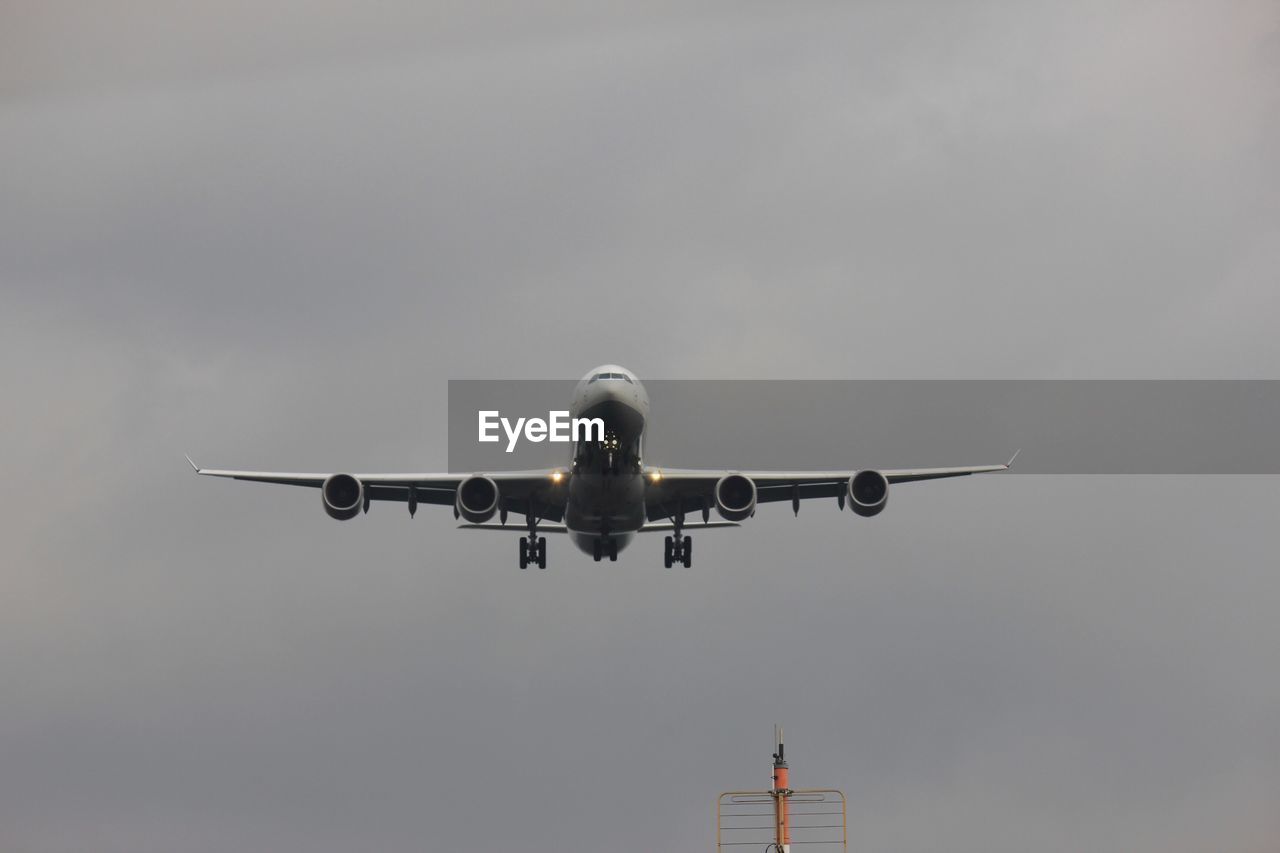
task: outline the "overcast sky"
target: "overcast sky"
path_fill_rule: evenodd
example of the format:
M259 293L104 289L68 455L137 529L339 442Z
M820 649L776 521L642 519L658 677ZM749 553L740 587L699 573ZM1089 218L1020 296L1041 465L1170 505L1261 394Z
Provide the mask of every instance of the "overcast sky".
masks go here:
M199 2L8 0L0 10L0 460L0 848L18 853L712 850L717 792L768 785L771 725L786 725L793 783L848 791L851 850L917 853L1270 853L1280 847L1280 577L1276 555L1280 484L1275 477L1000 476L902 487L883 516L863 521L829 506L764 508L744 530L700 534L694 569L663 571L656 539L600 566L553 539L547 572L519 572L512 538L456 533L448 511L384 506L346 525L326 518L315 493L194 478L181 453L213 466L313 470L430 470L444 465L448 378L572 378L607 360L659 378L1276 378L1280 354L1280 10L1274 2L1024 3L601 3Z

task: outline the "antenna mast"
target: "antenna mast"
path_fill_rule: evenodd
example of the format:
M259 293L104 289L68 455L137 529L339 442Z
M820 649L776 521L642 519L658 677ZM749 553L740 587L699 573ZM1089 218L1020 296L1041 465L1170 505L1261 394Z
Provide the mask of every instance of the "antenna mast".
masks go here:
M789 768L785 758L785 748L782 738L782 727L775 724L775 750L773 757L772 787L770 793L774 800L775 822L775 838L774 843L778 853L790 853L791 838L788 816L788 798L794 793L789 787Z
M716 815L717 824L716 841L718 853L734 853L747 847L763 848L768 853L791 853L792 844L815 845L803 849L816 853L847 850L847 803L844 793L831 788L791 789L781 726L775 725L771 783L769 790L729 791L721 794L717 802Z

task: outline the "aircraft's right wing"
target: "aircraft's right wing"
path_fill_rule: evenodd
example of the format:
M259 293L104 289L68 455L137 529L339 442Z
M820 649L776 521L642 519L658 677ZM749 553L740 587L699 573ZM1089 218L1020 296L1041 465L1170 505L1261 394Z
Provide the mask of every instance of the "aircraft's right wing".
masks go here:
M458 488L471 477L483 477L497 485L501 511L524 515L532 509L539 518L555 522L562 519L566 492L564 471L557 469L472 473L383 473L361 474L304 473L230 470L202 468L186 457L198 475L274 484L320 488L333 477L348 477L358 485L363 498L362 510L367 512L371 501L391 501L411 504L411 509L420 504L456 506Z

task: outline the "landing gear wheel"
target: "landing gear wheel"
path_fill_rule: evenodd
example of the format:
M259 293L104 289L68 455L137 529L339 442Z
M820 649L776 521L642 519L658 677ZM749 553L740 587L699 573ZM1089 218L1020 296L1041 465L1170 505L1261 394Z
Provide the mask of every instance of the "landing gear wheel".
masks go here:
M682 556L682 563L685 568L690 568L692 563L692 537L686 536L683 541Z
M601 561L603 554L603 544L600 539L596 539L593 544L593 555L594 561L598 562Z
M546 541L545 537L539 537L536 546L536 559L539 569L546 569Z
M616 540L610 540L608 552L610 561L617 561L618 544Z
M671 536L666 536L664 544L664 567L668 569L672 568L673 562L673 555L674 551L673 544L673 540Z
M529 561L529 555L528 544L526 540L522 538L519 541L519 568L523 570L526 569Z

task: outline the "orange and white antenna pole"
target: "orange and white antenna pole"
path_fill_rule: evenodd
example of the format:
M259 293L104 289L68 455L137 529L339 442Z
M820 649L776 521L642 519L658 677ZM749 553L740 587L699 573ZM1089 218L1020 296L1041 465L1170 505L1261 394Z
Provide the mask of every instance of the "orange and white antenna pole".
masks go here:
M791 853L793 844L798 849L811 849L800 845L819 845L813 849L832 850L847 850L847 800L841 791L829 788L791 788L781 726L775 726L771 784L767 790L737 790L720 793L716 806L716 850L720 853L732 853L749 848L767 853ZM766 824L769 803L773 806L773 824Z
M789 768L786 761L781 727L775 725L775 752L773 756L773 783L770 793L774 800L775 808L775 845L778 853L790 853L791 838L788 811L788 799L793 792L789 787Z

